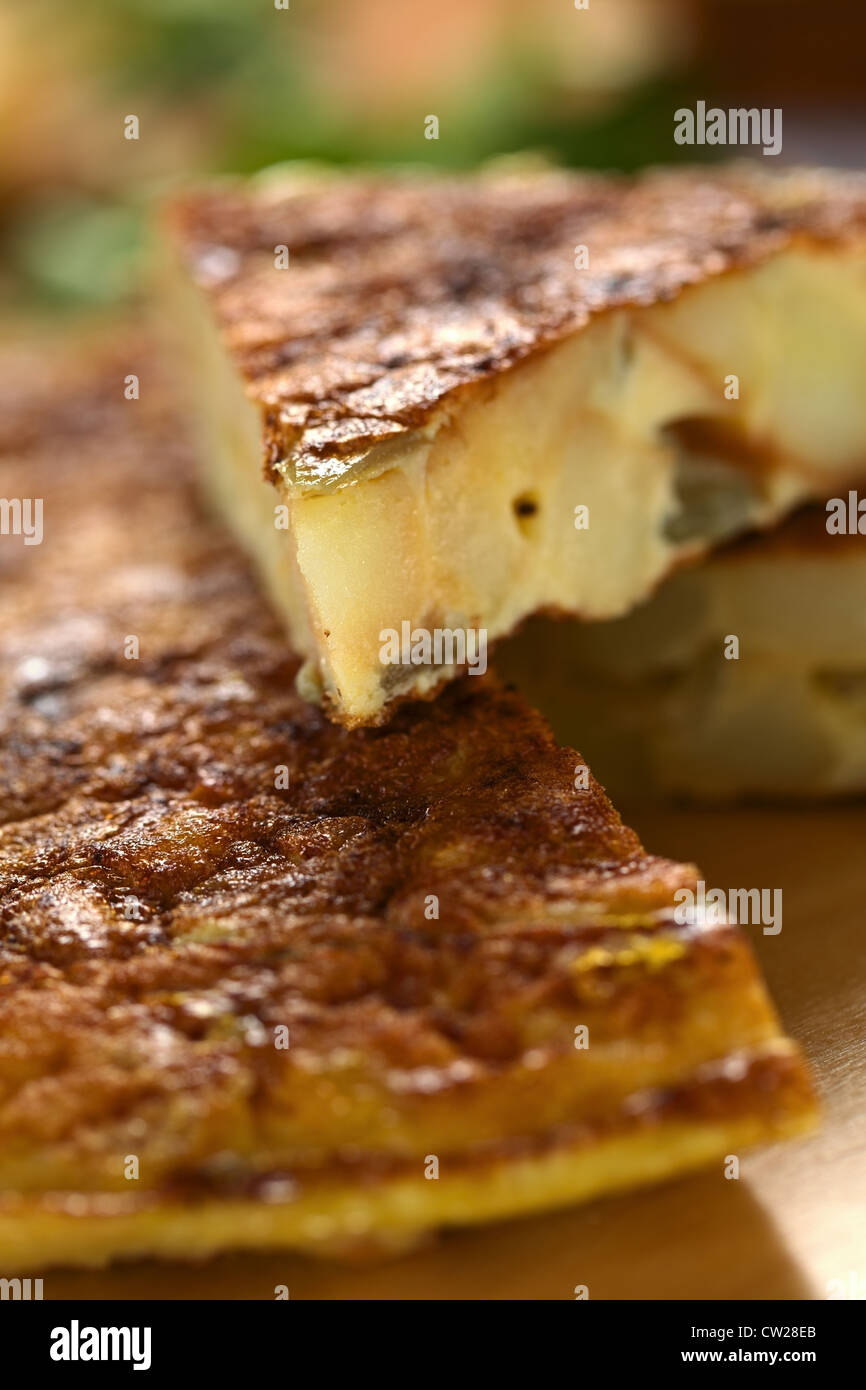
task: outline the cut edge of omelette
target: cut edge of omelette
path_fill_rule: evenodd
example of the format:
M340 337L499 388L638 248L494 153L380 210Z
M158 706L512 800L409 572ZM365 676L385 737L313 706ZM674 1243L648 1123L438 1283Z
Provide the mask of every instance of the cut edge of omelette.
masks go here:
M314 1180L307 1186L283 1175L264 1175L261 1193L244 1197L204 1197L196 1201L157 1194L49 1194L5 1199L0 1205L0 1247L4 1268L23 1272L55 1266L103 1267L117 1260L148 1257L184 1261L203 1260L229 1250L292 1250L331 1258L380 1256L409 1250L433 1230L476 1225L505 1218L528 1216L669 1179L717 1163L721 1182L723 1161L733 1152L807 1133L816 1123L816 1107L807 1071L797 1046L781 1036L755 1052L734 1054L706 1065L682 1085L666 1092L638 1092L625 1103L617 1120L600 1131L566 1133L537 1149L472 1161L442 1162L437 1180L427 1179L420 1164L358 1182L351 1172Z

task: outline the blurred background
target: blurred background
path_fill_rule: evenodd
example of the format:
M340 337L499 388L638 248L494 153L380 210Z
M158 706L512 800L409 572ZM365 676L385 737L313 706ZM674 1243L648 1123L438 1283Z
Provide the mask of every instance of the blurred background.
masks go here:
M0 0L0 296L7 308L82 309L112 305L136 294L147 207L154 196L178 181L299 158L347 162L413 162L463 168L493 156L532 148L570 164L630 170L648 163L724 155L725 149L676 146L672 112L701 98L709 104L784 108L784 163L810 159L852 166L864 163L866 14L865 0L592 0L581 10L570 0L206 0ZM124 139L124 118L138 116L139 139ZM425 116L439 119L439 139L424 139Z

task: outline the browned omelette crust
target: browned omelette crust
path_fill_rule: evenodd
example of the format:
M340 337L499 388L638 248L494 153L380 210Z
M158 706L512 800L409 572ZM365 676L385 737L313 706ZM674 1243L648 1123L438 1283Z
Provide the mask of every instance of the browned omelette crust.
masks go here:
M756 264L800 238L836 242L866 231L866 178L805 170L773 175L741 164L720 170L663 170L619 178L554 170L462 176L373 174L230 183L182 198L171 211L172 228L192 275L205 292L251 399L262 407L267 463L298 484L314 487L339 482L374 445L425 429L451 410L459 394L587 325L593 315L619 306L646 305L672 298L685 287L732 269ZM575 270L575 247L588 246L590 267ZM275 268L275 250L288 248L289 270Z
M231 542L199 512L175 416L159 404L155 363L133 337L94 367L65 365L65 386L43 354L0 371L0 493L44 497L45 542L36 548L5 537L0 552L0 1193L77 1193L64 1208L113 1192L136 1204L170 1193L251 1193L273 1173L374 1175L409 1163L414 1174L432 1139L463 1165L681 1115L735 1117L809 1110L808 1084L796 1055L782 1048L746 943L734 928L707 932L672 924L672 892L696 871L646 854L595 783L575 791L576 754L557 748L542 720L493 680L465 678L434 702L402 711L386 729L346 733L293 694L294 658ZM598 1057L627 1041L628 1055L586 1084L573 1069L575 1024L591 1027ZM143 399L123 402L123 377L137 370ZM138 1155L142 1178L131 1188L123 1174L126 1154ZM273 1046L279 1026L290 1029L289 1051ZM274 788L278 768L288 770L288 789ZM125 657L131 635L139 641L138 659ZM435 894L439 918L424 913Z

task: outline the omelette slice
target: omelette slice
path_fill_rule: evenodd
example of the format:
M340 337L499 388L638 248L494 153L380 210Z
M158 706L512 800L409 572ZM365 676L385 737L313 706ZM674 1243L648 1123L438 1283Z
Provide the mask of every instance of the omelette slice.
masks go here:
M491 678L453 682L439 700L404 707L384 729L344 731L293 692L296 658L239 554L199 508L177 418L155 386L155 365L133 337L125 345L57 367L45 351L0 364L0 491L44 499L44 544L5 536L0 561L0 1271L7 1277L55 1263L92 1264L141 1255L191 1259L231 1247L292 1247L331 1254L404 1247L429 1230L537 1211L717 1163L748 1145L798 1133L813 1124L815 1101L798 1047L784 1036L743 935L733 926L675 919L674 893L695 883L696 869L646 854L574 753L557 746L542 719ZM119 389L133 357L148 388L133 405Z
M654 171L631 179L548 170L492 171L470 176L280 174L188 195L171 212L175 296L166 315L186 330L205 465L214 496L254 559L303 659L300 690L347 726L385 721L400 700L426 694L458 670L483 671L489 645L535 611L551 609L594 620L620 616L648 595L667 571L727 536L774 521L799 500L837 489L866 465L866 181L859 176L805 171L780 175L736 165L728 170Z
M737 540L700 565L680 571L665 582L653 598L622 619L596 625L537 618L498 651L497 666L550 721L557 738L567 741L578 731L593 768L615 795L634 801L666 795L705 801L776 797L813 799L863 793L866 788L866 536L855 531L836 534L834 518L818 506L804 509L771 533ZM848 495L839 501L849 511Z

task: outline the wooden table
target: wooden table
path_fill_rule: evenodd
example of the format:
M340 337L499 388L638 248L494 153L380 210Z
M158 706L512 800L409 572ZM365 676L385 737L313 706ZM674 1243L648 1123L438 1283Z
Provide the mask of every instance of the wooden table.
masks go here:
M49 1272L45 1277L45 1297L272 1298L275 1284L288 1284L291 1298L366 1299L571 1299L575 1284L587 1284L591 1299L698 1298L825 1298L853 1288L866 1297L866 958L866 805L810 810L635 810L629 817L651 850L699 863L710 886L783 888L783 931L773 938L750 928L764 970L789 1032L802 1043L813 1065L825 1110L822 1128L814 1137L744 1156L739 1183L723 1179L720 1169L574 1210L452 1235L411 1256L372 1266L345 1267L284 1255L226 1257L204 1266L135 1264L104 1273Z

